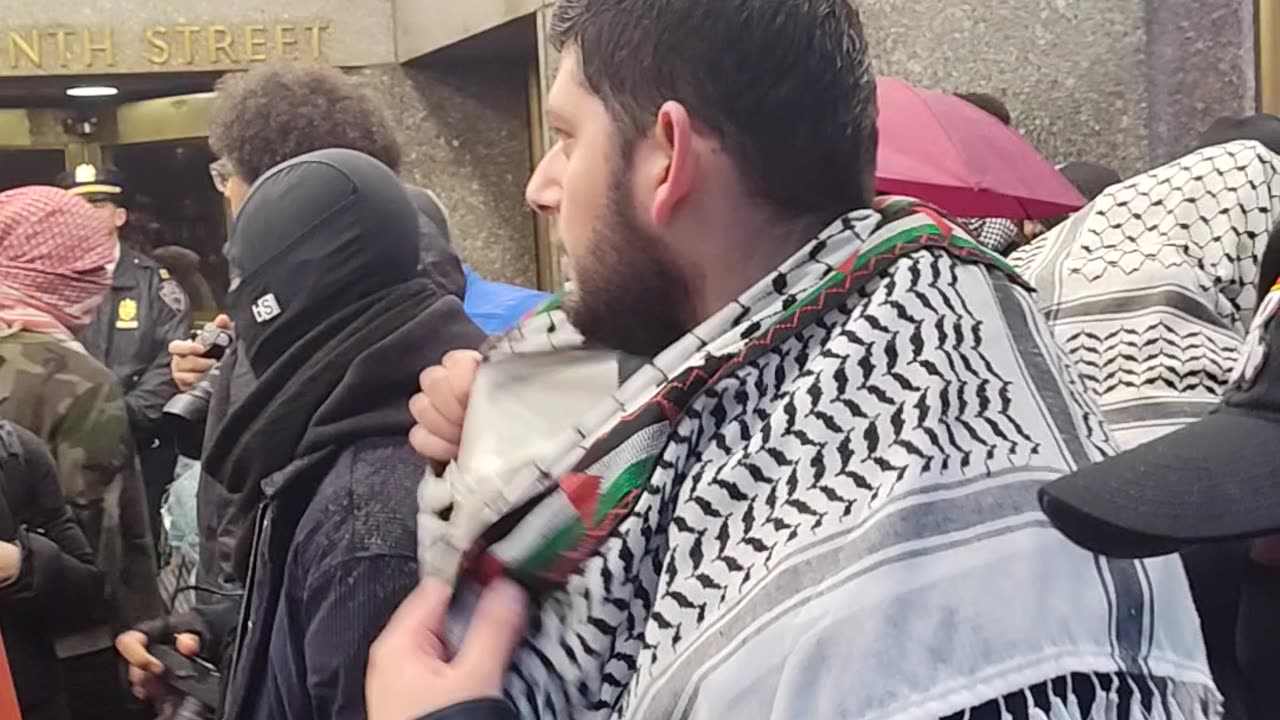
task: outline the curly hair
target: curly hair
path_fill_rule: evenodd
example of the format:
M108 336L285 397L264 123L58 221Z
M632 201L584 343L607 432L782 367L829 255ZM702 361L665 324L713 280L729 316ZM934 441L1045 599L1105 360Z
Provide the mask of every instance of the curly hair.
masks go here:
M230 74L220 79L216 87L217 96L210 123L209 144L214 153L230 162L238 176L251 184L272 167L309 152L330 148L352 149L374 157L398 173L401 159L401 149L386 108L340 71L326 66L276 61L247 72Z
M957 93L957 97L982 110L1007 126L1012 126L1012 115L1003 101L993 95L986 93Z

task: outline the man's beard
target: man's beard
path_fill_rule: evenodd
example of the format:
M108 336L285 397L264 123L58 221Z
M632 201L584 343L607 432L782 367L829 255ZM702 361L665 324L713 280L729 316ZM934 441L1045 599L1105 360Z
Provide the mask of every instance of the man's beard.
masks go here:
M624 167L615 177L609 189L605 212L586 243L590 256L573 260L574 287L566 307L570 319L587 340L629 354L652 359L690 330L689 288L672 262L663 254L660 240L642 226L629 202L625 179L628 175Z

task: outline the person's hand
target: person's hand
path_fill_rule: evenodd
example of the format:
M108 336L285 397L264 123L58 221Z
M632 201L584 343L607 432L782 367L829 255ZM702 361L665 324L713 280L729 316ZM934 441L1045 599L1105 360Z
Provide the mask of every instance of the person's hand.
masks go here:
M447 657L443 637L445 617L451 596L451 587L437 580L427 580L406 599L371 648L366 681L366 704L368 720L410 720L468 701L501 697L504 672L525 628L527 602L523 590L511 580L499 579L490 584L482 594L459 652L452 658Z
M1273 568L1280 568L1280 537L1272 536L1258 539L1253 542L1251 555L1256 563Z
M416 423L410 433L410 443L419 454L434 462L447 463L457 458L467 404L482 358L481 354L472 350L456 350L445 355L441 365L429 368L420 375L420 392L410 400L410 410Z
M150 641L147 634L139 630L130 630L118 636L115 643L118 652L128 664L128 678L134 697L144 701L157 701L163 698L167 692L167 686L162 680L165 669L161 662L147 651ZM174 636L174 645L181 654L194 658L199 652L201 643L199 636L189 633L182 633Z
M217 361L202 356L208 349L196 342L185 340L178 340L170 343L168 349L171 356L171 373L175 383L181 392L187 392L193 388L204 374L214 367ZM232 326L230 318L224 314L219 314L213 323L224 330L230 330Z
M7 585L17 579L21 571L22 563L22 549L14 542L0 542L0 586Z

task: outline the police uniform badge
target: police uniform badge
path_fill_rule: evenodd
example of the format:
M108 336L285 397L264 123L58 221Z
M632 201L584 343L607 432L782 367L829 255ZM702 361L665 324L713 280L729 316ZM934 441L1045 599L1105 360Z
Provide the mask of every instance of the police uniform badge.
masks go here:
M189 304L188 296L179 283L172 279L170 274L165 268L159 268L159 274L161 278L157 292L162 301L177 314L181 315L187 312Z
M1241 390L1248 390L1253 384L1267 359L1269 344L1269 334L1273 320L1280 311L1280 282L1276 282L1257 309L1250 327L1249 334L1240 348L1238 359L1229 386Z
M138 305L137 301L131 298L125 298L119 301L117 308L115 328L125 330L132 330L139 328L138 313Z

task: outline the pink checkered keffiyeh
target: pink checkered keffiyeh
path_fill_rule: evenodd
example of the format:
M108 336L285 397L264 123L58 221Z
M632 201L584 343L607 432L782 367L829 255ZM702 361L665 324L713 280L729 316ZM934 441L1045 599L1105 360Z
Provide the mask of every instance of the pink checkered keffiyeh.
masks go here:
M89 204L63 190L51 187L25 187L0 193L0 331L26 330L48 334L71 340L73 331L87 325L111 282L111 268L117 253L116 242L106 220Z

